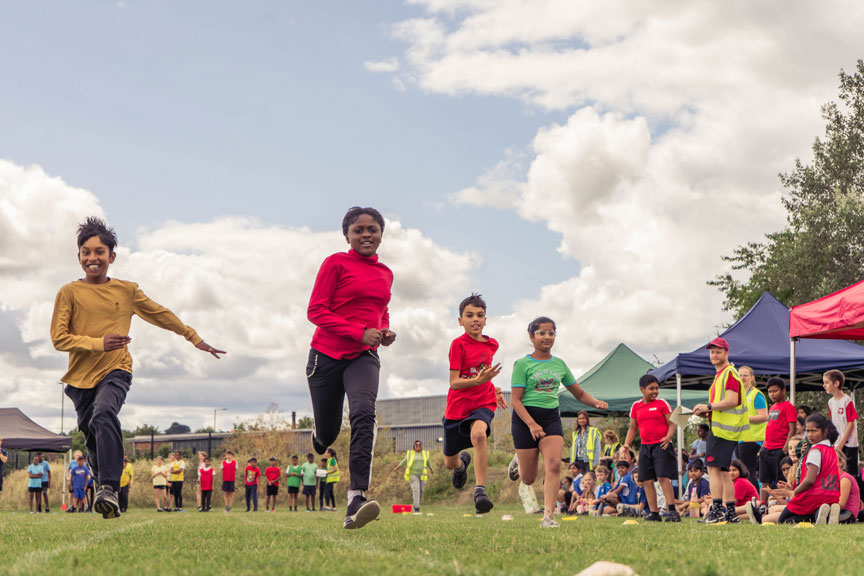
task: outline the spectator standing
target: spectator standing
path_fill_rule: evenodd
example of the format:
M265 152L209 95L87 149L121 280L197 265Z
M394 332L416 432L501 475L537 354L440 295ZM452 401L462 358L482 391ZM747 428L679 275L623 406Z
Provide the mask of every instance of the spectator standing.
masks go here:
M315 501L317 482L318 482L317 475L318 466L314 463L314 455L311 453L307 453L307 461L302 466L303 491L306 503L306 512L315 511Z
M73 491L72 486L72 481L71 470L77 465L77 461L79 457L83 457L83 453L79 450L75 450L71 458L66 471L66 479L70 501L71 502L72 495Z
M857 426L858 414L854 402L851 397L843 392L843 387L845 383L845 376L840 370L829 370L823 376L823 386L825 390L831 397L828 401L828 407L831 420L837 430L839 437L835 445L835 449L844 454L849 469L858 470L858 435Z
M597 428L590 426L590 419L587 412L580 410L577 414L577 424L572 434L571 441L571 462L581 462L583 471L593 470L598 466L602 457L603 449L602 441L600 433Z
M196 471L195 479L196 497L196 502L198 511L203 511L202 500L202 489L200 483L200 472L204 465L204 461L208 456L207 452L199 451L198 454L198 458L199 462Z
M743 438L739 443L737 449L739 459L749 472L748 479L757 491L759 490L759 483L756 472L759 452L765 440L766 426L769 416L767 403L764 395L756 386L755 372L748 366L742 366L739 370L744 397L744 402L748 409L749 429L744 434Z
M603 458L615 458L620 448L620 441L617 434L614 430L608 429L603 433L603 441L604 445L603 450Z
M289 504L289 510L297 511L299 490L302 483L303 472L301 467L298 462L298 456L294 454L291 458L291 463L286 470L286 484L288 492Z
M83 514L86 498L86 491L91 475L89 470L85 463L84 457L79 453L70 470L70 485L72 492L71 506L67 509L67 513L75 513L76 511Z
M41 502L42 481L43 471L38 455L34 455L32 462L27 468L28 476L28 486L30 513L32 514L41 512L40 506Z
M236 484L237 462L232 451L229 450L225 452L223 461L220 466L222 473L222 485L223 499L226 512L230 512L233 506Z
M326 466L327 472L325 484L325 504L328 504L330 511L336 511L335 494L334 489L340 478L340 472L336 452L332 447L327 450L328 457Z
M420 504L428 477L428 473L432 471L429 466L429 451L423 449L421 440L416 440L413 445L413 449L407 451L405 456L393 470L394 471L403 465L406 467L404 477L407 482L409 482L412 490L413 506L413 511L416 513L420 511Z
M281 470L278 465L277 461L275 457L269 458L269 465L265 470L264 474L266 481L265 512L275 511L275 507L279 489L279 483L281 476Z
M769 410L769 418L765 433L765 441L759 455L759 479L762 484L761 491L761 500L767 503L770 490L776 488L779 480L785 480L781 473L781 461L789 452L788 446L795 433L798 418L794 407L786 398L786 384L782 378L773 377L768 379L768 394L773 403Z
M154 499L157 512L165 512L170 510L168 507L168 470L164 463L162 456L158 456L154 464L151 468L151 479L154 492Z
M171 493L174 500L174 511L183 512L183 489L185 474L185 462L182 458L182 453L178 451L174 453L174 459L171 464L169 470L170 474L169 478L171 489Z
M42 489L41 494L41 498L38 509L41 511L42 506L42 502L44 502L45 509L45 513L50 513L49 491L51 480L51 472L49 463L42 452L38 452L37 455L39 459L39 462L43 469L43 475L41 479Z
M5 463L7 462L8 458L8 452L4 449L2 449L2 438L0 438L0 493L3 489L3 480Z
M326 457L321 459L317 474L319 481L319 511L329 511L330 509L327 505L329 502L326 497L327 469L327 464L328 460Z
M706 441L709 433L709 425L704 423L699 423L697 429L697 439L691 443L691 451L689 456L689 460L700 459L704 465L706 462L706 453L707 445Z
M212 494L214 482L215 470L212 468L210 458L206 455L199 471L199 484L201 491L201 511L208 512L212 510Z
M246 507L246 512L250 512L251 507L254 506L254 511L258 511L258 492L259 482L261 475L261 470L257 467L257 458L253 457L247 461L247 465L244 472L244 480Z
M120 513L125 513L128 508L129 498L129 493L133 480L134 473L132 464L130 463L128 455L124 455L124 464L121 475L120 481L119 504Z

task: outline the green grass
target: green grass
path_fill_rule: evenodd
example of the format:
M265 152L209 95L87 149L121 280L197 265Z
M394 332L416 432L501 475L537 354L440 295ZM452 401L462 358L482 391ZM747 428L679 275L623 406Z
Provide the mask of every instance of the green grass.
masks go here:
M558 530L540 530L537 516L527 516L514 506L498 506L487 517L475 518L470 507L424 506L424 515L394 515L387 509L378 521L356 532L341 529L341 513L292 513L283 508L274 514L217 511L162 514L136 508L117 520L104 520L96 515L0 513L0 535L4 559L0 565L0 574L224 574L302 573L307 574L526 574L573 575L597 560L626 563L643 576L655 574L864 574L864 525L804 529L787 526L702 526L688 519L681 524L624 526L621 519L580 518L563 522ZM501 514L512 514L514 521L502 521Z

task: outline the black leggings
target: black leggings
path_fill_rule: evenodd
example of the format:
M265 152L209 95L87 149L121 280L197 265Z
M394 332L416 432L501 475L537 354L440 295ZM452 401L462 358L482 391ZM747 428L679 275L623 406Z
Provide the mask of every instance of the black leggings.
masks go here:
M324 497L325 505L335 508L335 502L334 487L335 483L325 483L324 488Z
M175 506L175 508L182 509L183 505L183 481L173 481L171 484L171 494L173 495Z
M312 402L316 439L321 445L330 446L335 442L341 429L344 399L348 397L351 432L349 458L350 490L368 490L371 476L371 467L376 431L375 412L379 382L380 362L376 352L366 351L356 358L337 360L311 348L307 364L306 373Z
M202 490L201 495L201 504L203 510L209 510L211 507L212 490Z
M758 458L760 447L758 443L754 442L740 442L737 448L738 456L742 463L749 471L748 481L755 487L758 494L760 488L758 480L757 468Z
M788 508L784 508L778 520L777 524L785 524L783 523L797 524L803 521L809 522L813 522L815 518L815 514L799 515L795 514L788 510Z

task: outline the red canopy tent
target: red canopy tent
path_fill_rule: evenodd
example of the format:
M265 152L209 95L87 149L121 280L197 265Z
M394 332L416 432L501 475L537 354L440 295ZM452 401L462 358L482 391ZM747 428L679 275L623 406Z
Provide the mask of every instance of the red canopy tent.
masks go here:
M791 309L789 319L789 332L791 344L790 365L790 375L793 403L795 387L795 342L800 338L817 339L845 339L864 340L864 280L839 291L814 301L796 306ZM854 386L860 382L850 383Z

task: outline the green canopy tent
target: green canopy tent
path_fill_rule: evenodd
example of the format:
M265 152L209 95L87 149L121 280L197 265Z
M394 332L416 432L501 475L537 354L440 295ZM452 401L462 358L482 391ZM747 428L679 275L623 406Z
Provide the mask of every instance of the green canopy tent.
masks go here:
M566 389L559 392L560 412L562 417L574 417L583 410L594 416L627 417L634 402L642 399L638 383L640 377L655 367L637 354L622 342L603 359L577 380L580 386L597 399L605 401L609 404L609 410L600 410L586 406L577 401ZM707 393L700 391L682 390L682 405L691 408L698 403L707 401ZM674 409L677 404L676 389L661 389L660 397L666 399Z

